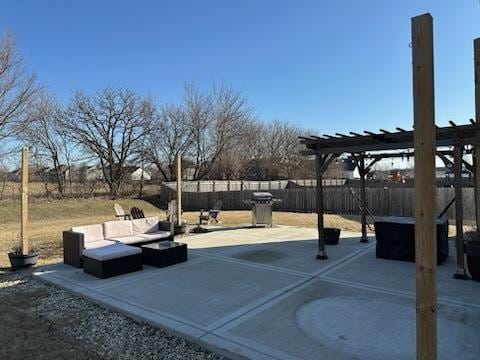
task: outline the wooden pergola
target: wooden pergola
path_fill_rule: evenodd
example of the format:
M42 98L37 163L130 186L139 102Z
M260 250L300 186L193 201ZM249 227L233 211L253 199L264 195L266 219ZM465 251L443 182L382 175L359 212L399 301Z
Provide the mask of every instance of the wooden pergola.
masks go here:
M316 205L318 217L318 259L327 259L328 257L325 247L324 232L324 226L323 187L322 183L323 175L330 164L338 157L343 154L350 154L358 167L360 178L360 202L362 233L361 242L368 242L367 231L367 213L368 205L366 199L366 178L375 163L385 158L408 158L414 156L414 131L398 128L393 132L382 129L378 132L363 131L363 134L351 132L347 135L339 133L332 135L302 137L300 141L307 148L301 153L316 157L317 199ZM436 127L436 154L448 167L453 166L454 170L456 229L457 264L455 278L466 278L463 249L463 212L462 189L462 165L474 174L474 164L470 164L462 156L467 153L472 153L475 146L480 144L480 125L471 119L469 124L463 125L458 125L451 121L449 127ZM478 195L479 183L475 177L475 190Z
M456 228L456 265L455 278L468 279L465 269L464 258L463 229L462 170L463 165L474 175L475 205L477 232L480 228L480 37L473 41L474 52L475 118L465 125L457 125L451 121L448 127L439 127L435 125L433 18L428 13L411 18L412 75L413 85L413 130L398 128L393 132L382 129L378 132L365 131L361 134L357 133L302 137L301 142L306 148L302 153L316 156L317 195L316 200L318 219L318 259L328 259L325 248L323 194L322 178L324 173L332 161L344 153L351 154L359 169L360 181L360 197L362 220L362 242L368 241L366 231L367 206L365 192L365 178L375 162L385 158L415 156L415 235L416 333L417 359L437 359L437 314L436 267L437 263L436 244L436 209L435 156L440 157L445 164L454 168ZM469 164L462 156L466 153L472 153L473 164Z

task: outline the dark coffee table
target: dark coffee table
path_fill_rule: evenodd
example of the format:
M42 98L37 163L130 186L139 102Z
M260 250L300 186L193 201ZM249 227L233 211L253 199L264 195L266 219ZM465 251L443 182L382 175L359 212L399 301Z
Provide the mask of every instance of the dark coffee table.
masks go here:
M160 267L165 267L182 262L187 261L187 244L170 241L160 241L158 242L152 243L141 246L142 251L143 263L149 265Z

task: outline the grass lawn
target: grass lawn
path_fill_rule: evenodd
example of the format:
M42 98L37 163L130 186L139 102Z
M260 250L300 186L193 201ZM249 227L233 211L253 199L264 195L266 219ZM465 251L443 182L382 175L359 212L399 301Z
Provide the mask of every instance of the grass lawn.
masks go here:
M146 216L158 216L165 219L165 211L157 208L144 200L126 199L118 200L98 199L78 200L69 199L63 200L30 202L29 213L30 221L28 231L32 244L39 248L41 253L39 265L62 260L62 231L77 225L93 224L115 219L113 206L116 201L126 210L136 206L144 210ZM9 266L8 253L14 241L19 238L20 226L19 220L20 212L20 204L16 202L7 202L0 206L0 257L0 268ZM274 212L273 219L275 224L297 226L316 227L316 215L312 214L280 212ZM223 225L236 225L251 223L251 211L225 211L220 214L220 219ZM360 225L358 221L335 215L325 215L326 227L338 227L345 230L360 231ZM184 218L191 224L198 222L198 212L184 212Z

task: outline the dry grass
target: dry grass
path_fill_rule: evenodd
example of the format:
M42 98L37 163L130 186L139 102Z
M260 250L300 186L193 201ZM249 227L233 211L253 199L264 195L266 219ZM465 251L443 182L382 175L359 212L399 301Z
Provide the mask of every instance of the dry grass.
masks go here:
M35 202L30 204L29 211L29 234L32 244L40 249L41 255L39 265L62 260L62 231L78 225L92 224L114 219L113 203L117 202L125 209L129 209L135 206L142 208L147 216L154 216L165 217L165 211L157 208L149 203L141 200L128 199L118 200L95 199L83 200L68 199L62 200ZM19 217L20 209L18 202L9 202L0 205L0 267L7 267L9 264L7 255L14 242L18 240L20 229ZM275 223L282 225L316 227L316 214L274 212L273 218ZM336 215L325 215L326 227L338 227L345 230L360 231L360 226L357 220ZM223 211L219 217L223 225L238 225L250 223L251 219L250 211ZM198 212L185 212L184 217L191 225L198 222Z
M66 184L65 196L70 198L79 197L86 198L96 196L108 196L108 189L106 185L99 181L95 182L91 182ZM58 198L58 192L56 184L52 183L45 184L41 182L29 182L29 193L33 201L34 200L38 199L41 201L47 198L47 193L53 198ZM18 201L21 195L20 183L9 181L4 184L0 182L0 200L5 201ZM131 182L124 185L122 192L126 198L130 194L138 194L140 184ZM145 183L143 190L143 194L157 194L160 190L160 184Z
M313 227L317 227L317 215L312 213L273 212L273 221L275 224L291 226ZM325 227L337 227L344 230L355 231L361 231L361 227L356 217L349 217L327 214L325 217ZM223 225L233 226L251 223L252 220L250 211L225 211L220 214L220 220ZM183 217L191 224L198 222L198 212L186 212Z

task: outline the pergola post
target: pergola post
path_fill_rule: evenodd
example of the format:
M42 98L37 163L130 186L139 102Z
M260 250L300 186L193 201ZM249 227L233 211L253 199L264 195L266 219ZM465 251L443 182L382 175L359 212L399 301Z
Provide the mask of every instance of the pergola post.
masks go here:
M456 233L456 270L453 278L467 280L468 278L465 268L464 250L463 231L463 209L462 186L462 168L463 146L459 144L454 147L454 175L455 197L455 211Z
M360 191L361 213L361 230L362 234L360 242L364 243L368 243L367 230L367 213L366 206L367 208L366 199L366 176L367 172L365 166L365 160L363 152L359 157L359 163L358 161L360 180Z
M474 39L474 62L475 84L475 120L477 125L480 124L480 38ZM476 145L474 150L473 163L474 173L475 198L476 220L477 231L480 231L480 146Z
M322 168L324 161L324 157L316 154L316 179L317 183L316 192L316 205L317 217L318 239L318 253L316 257L317 259L324 260L329 259L325 249L324 219L323 196L323 177Z
M316 193L316 205L317 217L318 239L318 253L316 257L317 259L324 260L329 259L325 247L324 219L323 191L323 175L332 161L337 157L337 154L333 154L323 155L317 154L315 159L316 165L316 178L317 182Z
M436 137L434 103L434 72L433 49L433 20L430 14L426 14L412 18L413 95L414 114L415 186L415 252L416 274L416 359L437 359L437 328L436 273L437 252L436 235L435 202L436 185L435 180L435 161Z

